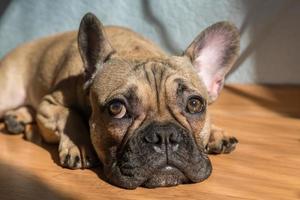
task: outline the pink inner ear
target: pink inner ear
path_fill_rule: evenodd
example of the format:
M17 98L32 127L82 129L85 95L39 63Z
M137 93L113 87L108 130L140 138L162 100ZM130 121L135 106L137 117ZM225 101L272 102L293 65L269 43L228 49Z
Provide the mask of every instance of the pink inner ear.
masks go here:
M208 70L198 71L199 76L203 78L202 79L206 87L211 100L213 101L218 97L221 90L223 86L224 80L224 75L221 74L223 73L212 73L212 71Z
M229 44L229 40L226 40L227 36L227 32L223 33L222 31L215 31L205 36L202 42L201 49L198 50L198 55L193 63L197 70L199 75L204 82L211 97L216 98L218 95L222 87L226 70L222 65L223 59L225 55L226 48Z

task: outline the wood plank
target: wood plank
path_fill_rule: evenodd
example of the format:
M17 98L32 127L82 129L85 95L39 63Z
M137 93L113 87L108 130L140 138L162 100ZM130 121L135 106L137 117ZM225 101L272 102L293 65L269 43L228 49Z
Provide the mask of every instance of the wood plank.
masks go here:
M153 189L139 188L135 190L124 190L111 185L101 180L97 175L98 170L72 170L60 168L57 163L57 153L56 146L45 144L41 146L25 141L21 135L10 135L0 134L0 199L123 199L218 199L300 199L300 86L268 86L246 85L229 85L224 90L219 100L211 108L214 123L225 129L239 139L239 145L233 154L210 156L213 164L213 172L210 178L201 183L182 185L174 187Z

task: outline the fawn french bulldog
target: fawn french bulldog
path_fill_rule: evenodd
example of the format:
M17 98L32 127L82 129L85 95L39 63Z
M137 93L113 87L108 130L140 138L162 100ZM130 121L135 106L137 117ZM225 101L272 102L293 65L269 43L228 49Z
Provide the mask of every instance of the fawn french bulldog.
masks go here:
M212 169L207 153L229 153L236 147L237 140L211 124L208 105L216 100L223 86L224 78L237 58L239 50L239 34L237 28L228 22L219 22L209 27L198 35L181 56L169 56L148 40L128 29L114 26L104 27L94 14L88 13L83 17L78 32L68 32L48 37L21 45L3 58L0 63L0 118L4 118L8 130L12 132L21 132L29 125L36 121L40 134L45 142L57 143L61 166L74 169L93 167L100 159L107 180L117 186L134 189L139 186L151 187L168 186L191 182L199 182L209 177Z

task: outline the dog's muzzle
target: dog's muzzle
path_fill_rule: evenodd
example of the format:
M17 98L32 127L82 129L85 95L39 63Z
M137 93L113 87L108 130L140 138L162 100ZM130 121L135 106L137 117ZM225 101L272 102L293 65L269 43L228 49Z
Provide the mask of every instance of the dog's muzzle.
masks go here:
M114 184L121 187L133 189L139 186L151 187L168 186L191 182L199 182L209 177L212 170L210 161L204 151L198 147L192 135L182 127L174 123L162 123L154 122L143 128L137 131L126 143L118 154L112 166L105 166L104 168L109 180Z

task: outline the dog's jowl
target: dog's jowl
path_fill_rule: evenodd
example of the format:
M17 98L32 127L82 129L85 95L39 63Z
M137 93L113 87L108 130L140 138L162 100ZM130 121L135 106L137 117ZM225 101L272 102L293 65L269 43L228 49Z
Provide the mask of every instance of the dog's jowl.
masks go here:
M209 27L199 34L182 55L170 56L166 54L151 42L128 29L114 26L104 27L94 14L88 13L82 19L78 32L68 32L51 36L21 45L3 58L0 63L0 115L9 130L14 133L27 131L27 126L36 123L40 134L45 142L58 143L58 150L61 166L74 169L94 167L100 160L106 178L110 183L125 188L170 186L184 183L199 182L209 177L212 167L207 154L229 153L235 148L237 140L227 134L221 129L211 124L208 105L217 98L223 86L224 78L237 58L239 47L239 35L236 27L227 22L219 22Z

